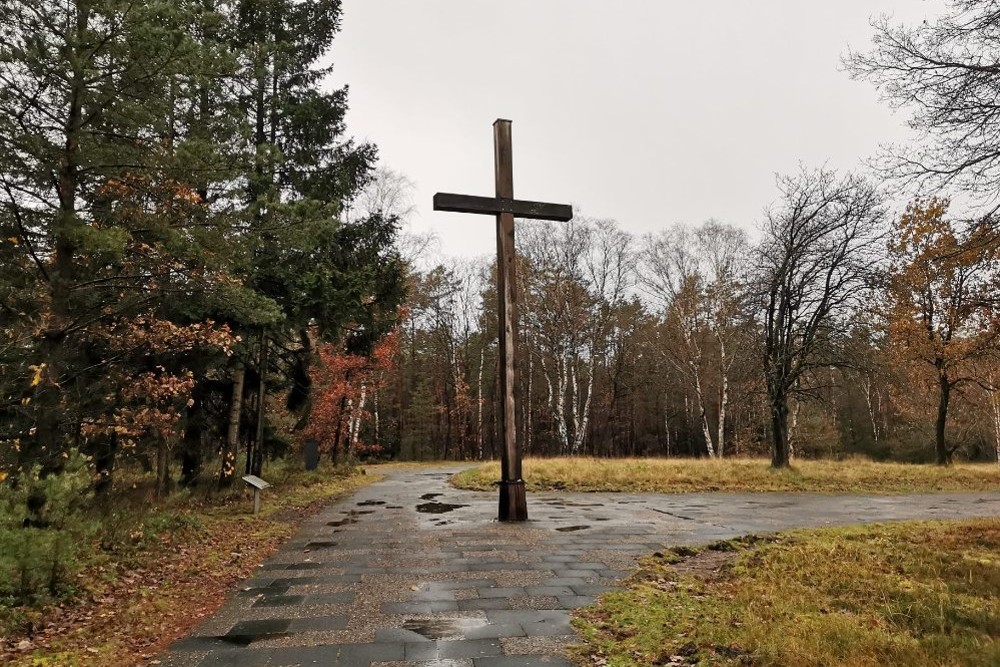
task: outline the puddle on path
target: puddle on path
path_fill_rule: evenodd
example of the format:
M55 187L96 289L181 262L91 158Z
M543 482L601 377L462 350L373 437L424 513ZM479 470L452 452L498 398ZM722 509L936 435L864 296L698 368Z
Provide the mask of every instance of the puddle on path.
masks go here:
M569 526L556 528L555 530L559 532L573 532L581 530L589 529L591 526L580 525L575 526Z
M269 633L268 632L257 634L246 634L226 635L218 637L221 641L241 647L246 647L256 642L270 640L285 638L292 636L291 632L281 632Z
M337 527L357 523L358 521L357 519L349 517L343 519L335 521L328 522L327 525Z
M438 493L427 493L420 496L421 501L422 500L432 500L435 498L442 496L444 494Z
M251 606L255 608L272 607L282 607L293 606L302 604L305 599L305 595L289 595L262 596Z
M403 628L421 635L431 640L458 640L465 639L465 631L487 625L487 620L475 618L436 618L434 619L407 619L403 624Z
M584 508L603 507L605 506L600 503L581 503L569 500L563 500L549 500L543 501L547 504L554 507L580 507Z
M453 504L437 502L427 502L416 506L416 511L420 513L439 514L447 513L468 506L463 504Z
M377 500L368 500L356 503L357 506L376 506L385 505L386 503L385 501Z
M310 541L305 546L306 549L319 549L330 548L336 546L338 542L328 541Z

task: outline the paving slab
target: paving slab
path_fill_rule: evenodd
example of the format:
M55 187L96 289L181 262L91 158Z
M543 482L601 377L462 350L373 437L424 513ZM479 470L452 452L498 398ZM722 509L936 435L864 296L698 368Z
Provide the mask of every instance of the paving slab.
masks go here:
M909 519L946 519L1000 515L1000 493L951 493L877 497L780 493L758 494L708 493L668 495L591 493L529 493L529 521L521 524L496 523L496 494L451 489L447 481L461 466L391 470L384 479L330 506L303 523L298 532L252 576L231 592L220 610L155 659L165 667L207 667L211 665L306 667L500 667L569 666L564 649L575 641L569 611L592 603L634 567L635 558L669 546L691 545L794 528Z

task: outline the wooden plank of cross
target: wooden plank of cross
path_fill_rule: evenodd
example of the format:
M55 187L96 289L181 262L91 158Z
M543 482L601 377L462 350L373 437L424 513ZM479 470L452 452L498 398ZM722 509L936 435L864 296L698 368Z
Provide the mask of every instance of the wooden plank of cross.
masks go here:
M521 437L516 416L518 401L516 346L518 326L514 218L568 221L573 217L572 206L513 199L513 185L511 121L499 119L494 124L494 138L496 194L494 198L444 193L434 195L434 210L479 214L495 215L497 222L497 270L500 385L500 434L502 446L502 477L500 481L498 518L502 521L527 521L527 508L521 461Z

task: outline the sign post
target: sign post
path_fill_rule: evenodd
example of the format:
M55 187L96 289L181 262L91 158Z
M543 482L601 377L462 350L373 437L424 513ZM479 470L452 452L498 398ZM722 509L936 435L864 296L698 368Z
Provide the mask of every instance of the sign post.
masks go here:
M253 475L245 475L241 479L253 488L254 500L254 513L255 515L259 513L261 498L261 492L265 489L270 487L270 484L258 477Z

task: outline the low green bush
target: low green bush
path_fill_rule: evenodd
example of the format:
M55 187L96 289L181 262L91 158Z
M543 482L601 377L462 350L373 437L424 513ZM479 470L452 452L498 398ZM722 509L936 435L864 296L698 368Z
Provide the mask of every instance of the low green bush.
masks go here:
M44 476L35 468L20 476L15 485L10 479L0 485L0 606L36 605L48 598L55 598L71 593L75 576L82 566L98 523L89 517L86 510L91 500L91 476L84 458L75 453L68 457L63 473Z
M157 498L148 483L151 477L136 470L120 470L119 488L95 497L93 490L94 472L87 459L76 452L68 456L61 473L43 476L38 468L0 481L0 636L24 632L38 622L53 603L64 603L83 591L79 589L97 590L133 567L148 562L149 554L176 540L211 529L213 520L245 519L250 506L247 488L242 482L220 490L207 469L205 481L197 490L179 489L167 497ZM336 480L364 473L359 467L322 465L317 471L305 472L297 459L269 461L264 476L281 494L265 505L265 512L281 505L302 506L327 496L320 492Z

